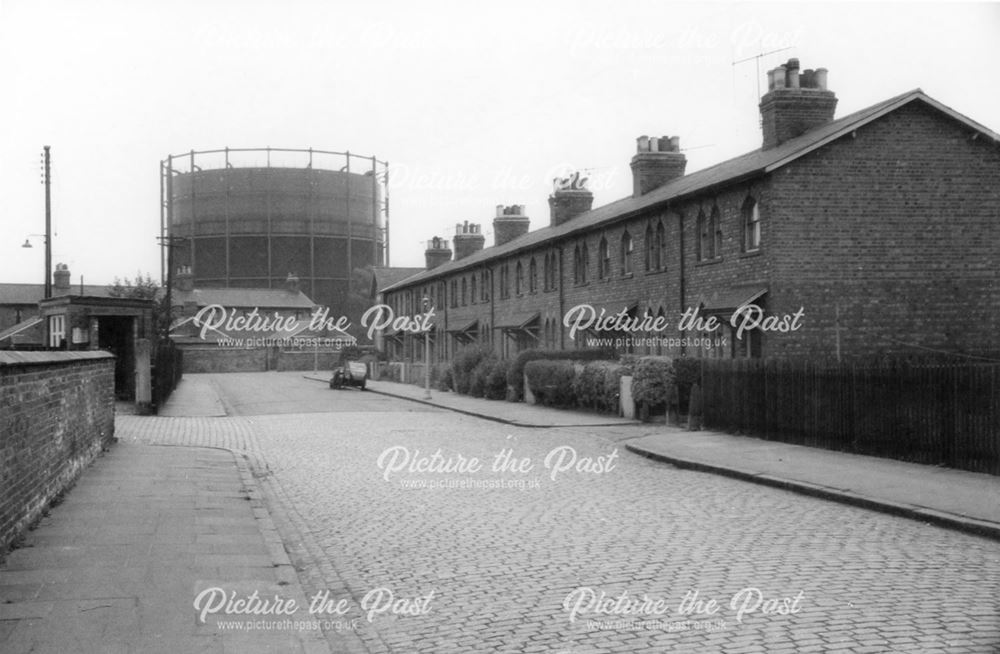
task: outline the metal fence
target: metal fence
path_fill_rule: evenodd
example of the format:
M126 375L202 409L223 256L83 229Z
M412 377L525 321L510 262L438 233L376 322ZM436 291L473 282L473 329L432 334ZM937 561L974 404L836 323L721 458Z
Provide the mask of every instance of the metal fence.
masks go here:
M707 428L745 434L778 441L1000 475L1000 363L967 364L902 361L842 364L811 361L731 360L705 360L702 369L704 423Z

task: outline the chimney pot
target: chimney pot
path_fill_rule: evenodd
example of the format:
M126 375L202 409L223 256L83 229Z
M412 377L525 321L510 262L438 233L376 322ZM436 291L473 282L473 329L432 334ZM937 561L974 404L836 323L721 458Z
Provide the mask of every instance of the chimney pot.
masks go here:
M817 68L814 72L814 76L815 84L816 88L823 90L827 90L828 69L824 68Z
M637 138L637 152L649 152L649 136L644 135Z
M786 65L778 66L769 73L769 87L772 80L774 85L760 101L761 121L763 132L763 149L770 149L833 120L837 101L836 96L826 89L826 69L807 70L799 75L799 60L792 58ZM810 90L807 92L798 92L802 88Z

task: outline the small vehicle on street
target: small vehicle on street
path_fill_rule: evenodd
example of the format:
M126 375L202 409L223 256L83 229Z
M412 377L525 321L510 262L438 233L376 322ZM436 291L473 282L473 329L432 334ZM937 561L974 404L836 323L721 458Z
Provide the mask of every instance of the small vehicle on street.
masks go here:
M366 389L367 373L367 368L364 363L357 361L347 361L333 370L333 373L328 385L332 389L339 389L352 386L357 387L362 391Z

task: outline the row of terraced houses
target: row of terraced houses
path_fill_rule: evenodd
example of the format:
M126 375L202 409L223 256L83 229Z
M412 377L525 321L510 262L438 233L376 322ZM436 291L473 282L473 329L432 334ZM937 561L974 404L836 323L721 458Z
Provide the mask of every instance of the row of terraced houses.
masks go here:
M451 240L433 237L426 251L426 269L380 289L380 298L398 314L414 315L433 305L432 359L441 362L471 344L488 344L504 357L534 347L565 349L610 345L621 351L715 357L852 357L884 354L942 352L964 355L1000 350L1000 135L916 89L835 120L836 96L828 89L826 69L801 71L795 59L768 72L768 91L760 101L763 140L761 148L688 175L678 137L639 137L632 162L633 194L597 209L581 177L558 180L549 201L549 224L533 231L523 205L498 206L493 221L495 244L487 249L480 224L461 223ZM380 346L396 359L422 360L424 336L387 329L380 336Z

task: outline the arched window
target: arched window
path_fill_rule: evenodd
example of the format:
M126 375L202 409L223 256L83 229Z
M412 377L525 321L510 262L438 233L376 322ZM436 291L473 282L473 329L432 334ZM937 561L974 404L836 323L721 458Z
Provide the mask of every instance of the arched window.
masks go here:
M603 236L599 244L598 264L599 266L599 279L606 279L610 273L611 263L609 249L607 241Z
M742 211L743 233L743 251L748 252L759 249L761 241L761 227L759 209L759 205L751 195L746 200L743 205Z
M655 238L656 249L655 256L655 266L658 270L666 267L666 247L665 230L662 221L658 221Z
M582 283L588 283L589 263L589 251L586 242L583 242L581 249L581 277Z
M473 273L470 280L470 301L473 305L478 302L478 278L476 274L477 273Z
M515 294L520 295L523 291L523 266L519 260L516 265L515 288Z
M461 302L462 306L466 306L468 303L468 292L467 280L464 276L461 281Z
M538 280L536 259L532 257L529 264L529 277L528 275L529 292L534 293L537 291L537 284Z
M621 262L622 272L625 276L633 273L632 256L634 248L632 238L627 230L625 231L621 240Z
M696 260L701 261L710 258L709 249L709 230L708 221L703 211L700 210L697 217L696 224L697 237L696 248Z
M714 205L712 209L710 222L712 227L711 234L712 243L711 252L711 258L722 257L722 249L723 237L721 220L721 216L718 207Z
M644 236L644 267L646 272L652 271L654 267L654 254L655 250L654 233L651 226L647 225Z

